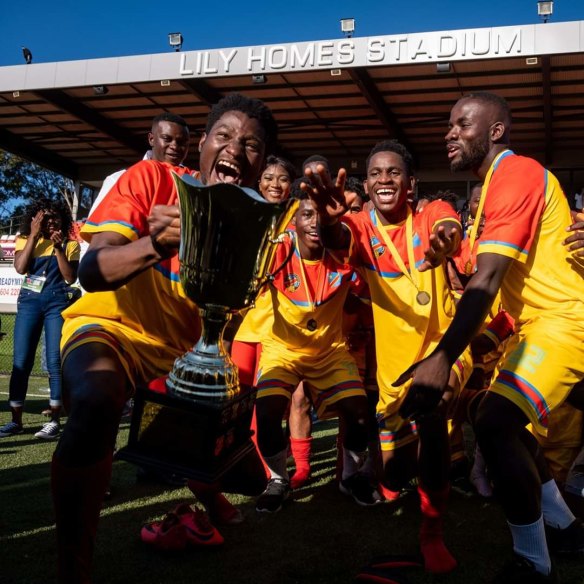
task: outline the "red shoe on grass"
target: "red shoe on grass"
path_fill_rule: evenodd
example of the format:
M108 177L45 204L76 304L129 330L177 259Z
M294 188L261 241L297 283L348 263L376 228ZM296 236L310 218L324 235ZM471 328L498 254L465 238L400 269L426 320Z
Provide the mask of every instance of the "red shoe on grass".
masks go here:
M187 544L186 533L186 529L178 516L175 513L171 512L166 515L162 521L157 521L144 525L141 530L141 537L142 541L158 549L166 551L180 551L185 549Z
M182 504L166 515L162 521L156 521L143 526L141 532L141 540L158 549L168 551L182 551L188 546L196 547L205 546L216 546L224 543L224 539L217 529L211 524L206 514L198 508L192 509L188 504Z
M206 513L197 507L193 508L186 504L182 504L175 508L174 512L179 518L186 531L185 532L186 540L189 545L196 546L216 546L224 543L224 538L219 532L211 523Z

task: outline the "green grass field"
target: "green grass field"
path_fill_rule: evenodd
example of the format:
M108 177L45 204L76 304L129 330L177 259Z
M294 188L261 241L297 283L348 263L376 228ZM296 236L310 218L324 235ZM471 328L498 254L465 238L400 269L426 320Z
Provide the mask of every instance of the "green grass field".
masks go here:
M103 508L94 561L94 584L222 584L349 584L364 564L377 554L415 554L419 517L417 498L412 494L392 503L385 503L372 509L363 509L339 493L334 481L335 429L331 423L316 425L312 482L295 493L293 502L275 516L256 514L253 499L229 496L245 513L245 523L221 529L226 543L219 549L192 549L184 553L171 555L156 552L144 546L138 537L142 522L158 518L179 503L194 500L187 489L136 483L134 467L124 462L115 462L112 483L113 495ZM55 444L36 440L33 435L45 420L40 414L49 397L38 389L47 385L44 379L33 379L30 386L24 434L0 441L0 584L47 584L55 582L54 522L49 494L49 463ZM416 569L406 572L411 583L486 584L510 556L510 540L501 512L496 504L453 493L447 519L447 541L461 565L454 573L440 578L429 576ZM573 560L560 560L558 566L564 584L584 584L584 563ZM6 404L8 378L0 376L0 399ZM118 438L120 447L126 441L128 428L125 423ZM5 404L0 411L0 424L9 419Z

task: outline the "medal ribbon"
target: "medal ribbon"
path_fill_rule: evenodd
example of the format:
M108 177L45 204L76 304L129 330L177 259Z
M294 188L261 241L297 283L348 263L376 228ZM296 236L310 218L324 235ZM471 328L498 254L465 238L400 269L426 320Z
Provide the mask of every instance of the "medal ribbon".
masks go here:
M503 150L494 160L487 173L481 189L481 194L477 211L469 236L469 245L470 253L473 253L475 243L477 238L478 230L486 198L486 194L493 174L496 169L503 158L514 153L510 150ZM467 276L472 275L472 259L465 264L465 272Z
M407 269L404 262L395 245L389 236L384 226L381 221L377 211L375 211L376 221L379 231L385 244L402 274L409 280L418 292L421 292L416 278L412 275L416 271L413 246L413 213L408 205L407 207L406 230L406 244L408 260L410 269Z
M320 278L326 252L325 247L323 250L318 269L314 292L314 300L309 289L303 262L303 259L298 245L297 244L297 234L295 234L295 242L299 257L300 271L305 290L306 296L310 306L310 312L314 314L315 308L319 303L318 298L319 298ZM323 290L321 290L320 296L322 300ZM322 287L324 287L324 281Z

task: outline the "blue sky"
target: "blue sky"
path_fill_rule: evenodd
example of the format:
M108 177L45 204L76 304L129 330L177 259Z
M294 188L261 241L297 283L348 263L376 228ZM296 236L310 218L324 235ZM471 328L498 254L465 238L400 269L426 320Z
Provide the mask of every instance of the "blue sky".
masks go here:
M24 64L20 47L27 46L33 53L33 63L168 52L168 32L181 32L185 38L183 50L194 50L339 38L340 34L339 18L353 16L356 20L355 36L374 36L404 33L538 23L537 0L496 0L477 2L470 0L373 0L357 2L325 0L291 0L279 2L229 0L221 2L155 2L148 0L28 0L24 3L2 0L0 23L0 66ZM555 0L552 22L584 20L584 0Z

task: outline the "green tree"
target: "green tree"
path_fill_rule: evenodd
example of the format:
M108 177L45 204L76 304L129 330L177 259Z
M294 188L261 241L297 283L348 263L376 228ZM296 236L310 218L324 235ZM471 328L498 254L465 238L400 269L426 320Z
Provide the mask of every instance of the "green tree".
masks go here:
M6 151L0 149L0 223L4 225L23 213L25 207L34 199L43 196L53 199L64 198L73 212L75 186L73 180L38 165ZM85 187L81 189L79 207L86 210L91 206L92 189ZM84 213L82 211L76 215L80 216Z

